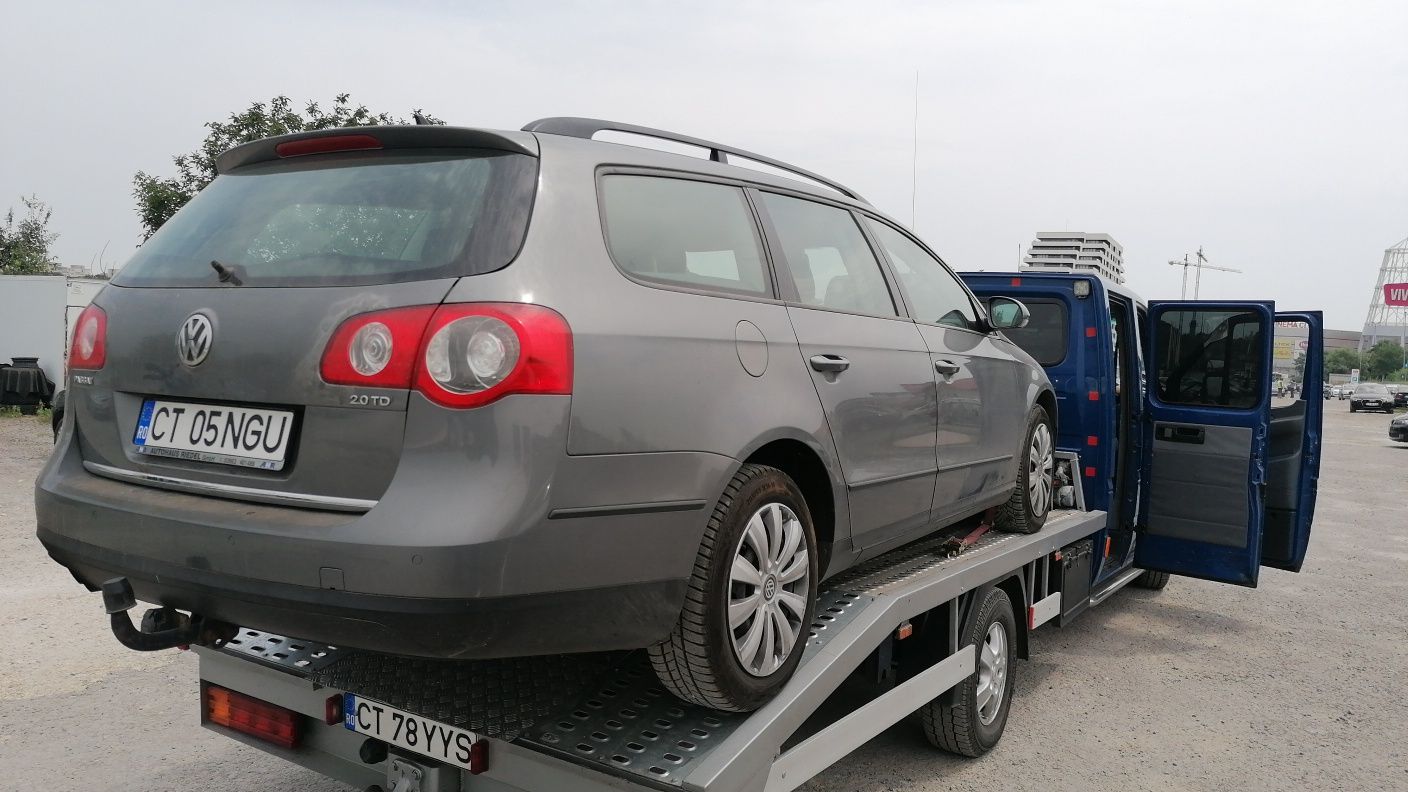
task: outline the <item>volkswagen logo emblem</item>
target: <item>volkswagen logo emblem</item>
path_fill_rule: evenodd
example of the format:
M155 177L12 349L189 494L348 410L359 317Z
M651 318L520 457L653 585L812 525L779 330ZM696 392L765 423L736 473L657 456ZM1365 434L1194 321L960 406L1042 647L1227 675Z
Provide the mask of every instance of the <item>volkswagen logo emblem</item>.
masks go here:
M189 316L182 325L176 336L178 355L184 364L191 367L200 365L207 358L213 342L213 328L209 319L201 313L196 313Z

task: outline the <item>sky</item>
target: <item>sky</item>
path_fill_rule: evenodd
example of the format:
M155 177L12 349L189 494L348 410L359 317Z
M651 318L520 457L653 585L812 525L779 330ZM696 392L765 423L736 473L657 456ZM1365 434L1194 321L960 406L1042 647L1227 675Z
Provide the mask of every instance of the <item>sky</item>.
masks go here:
M1408 2L973 0L958 2L514 2L85 3L4 1L4 46L0 50L0 213L32 193L52 205L57 257L65 264L120 266L141 240L132 193L133 173L172 174L171 156L197 147L206 123L277 95L328 102L341 91L374 110L405 116L418 107L455 125L516 129L536 118L566 114L609 118L726 142L816 171L851 187L917 232L956 269L1009 270L1039 229L1111 233L1123 246L1129 285L1147 299L1179 298L1182 271L1167 263L1202 248L1210 264L1244 271L1204 273L1202 299L1273 299L1283 309L1323 309L1330 328L1361 327L1385 249L1408 235Z

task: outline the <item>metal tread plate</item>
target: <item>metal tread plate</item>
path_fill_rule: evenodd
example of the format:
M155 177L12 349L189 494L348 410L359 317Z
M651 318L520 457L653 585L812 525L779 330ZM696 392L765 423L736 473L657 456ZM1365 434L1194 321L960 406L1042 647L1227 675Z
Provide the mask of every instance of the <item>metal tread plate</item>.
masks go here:
M604 768L617 775L645 779L657 786L680 786L685 775L749 717L749 713L726 713L682 702L665 691L656 678L643 651L632 654L633 662L626 663L577 701L574 707L532 729L519 742L579 763ZM857 594L832 590L821 594L801 665L808 663L871 599Z

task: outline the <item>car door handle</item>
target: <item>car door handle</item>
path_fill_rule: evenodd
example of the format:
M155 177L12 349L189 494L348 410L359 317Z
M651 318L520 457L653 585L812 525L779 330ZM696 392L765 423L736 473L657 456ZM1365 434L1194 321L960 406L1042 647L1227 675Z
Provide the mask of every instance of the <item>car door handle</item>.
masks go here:
M948 360L936 360L934 363L934 368L936 372L945 376L953 376L959 372L960 366Z
M814 370L821 372L839 373L848 369L850 364L846 358L837 355L829 354L814 355L809 359L809 363Z
M1204 427L1187 426L1159 425L1156 430L1157 437L1162 441L1195 444L1205 444L1205 431Z

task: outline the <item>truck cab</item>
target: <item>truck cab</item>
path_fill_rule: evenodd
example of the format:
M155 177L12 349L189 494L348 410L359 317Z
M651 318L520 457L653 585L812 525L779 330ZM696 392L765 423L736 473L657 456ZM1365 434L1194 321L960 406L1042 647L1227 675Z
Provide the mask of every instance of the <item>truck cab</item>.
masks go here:
M968 273L961 277L981 299L1004 295L1022 301L1031 313L1028 325L1005 334L1046 369L1058 399L1058 450L1079 454L1077 481L1086 508L1108 512L1107 528L1095 540L1091 595L1143 569L1255 587L1261 565L1299 572L1308 543L1314 508L1320 456L1322 400L1299 393L1275 397L1272 370L1274 328L1279 322L1304 325L1309 343L1300 382L1321 381L1323 321L1319 311L1278 311L1271 301L1145 301L1129 290L1090 273Z

